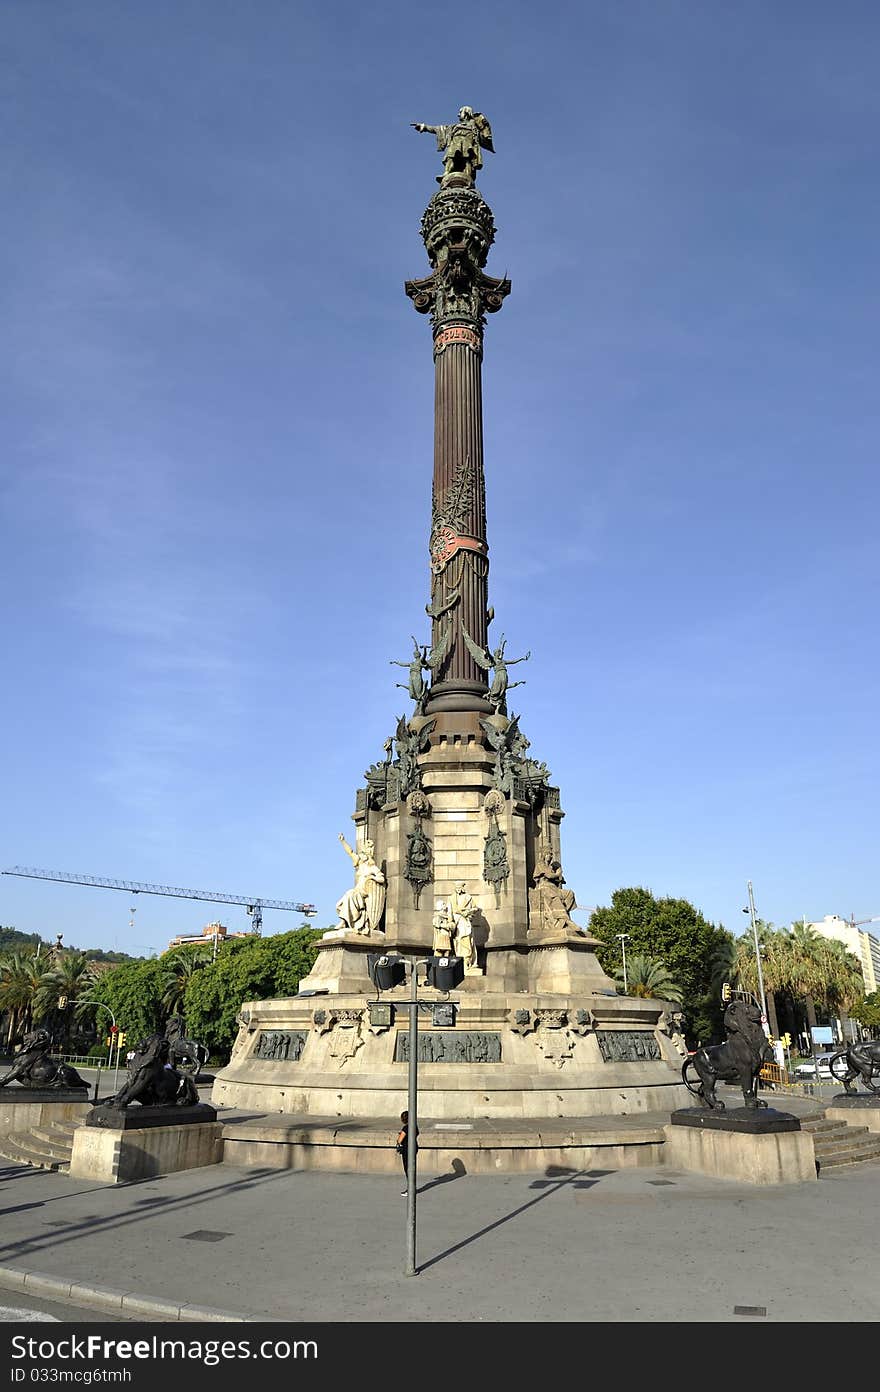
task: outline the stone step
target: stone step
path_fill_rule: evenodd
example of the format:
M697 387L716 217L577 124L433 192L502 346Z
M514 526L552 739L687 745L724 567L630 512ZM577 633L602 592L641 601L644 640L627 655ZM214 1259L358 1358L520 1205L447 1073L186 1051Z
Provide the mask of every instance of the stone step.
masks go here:
M847 1143L850 1134L845 1131L829 1133L822 1133L813 1137L816 1153L820 1153L824 1149L829 1149L842 1142Z
M846 1150L853 1150L858 1151L872 1149L880 1145L880 1138L875 1134L868 1133L864 1135L856 1135L852 1137L843 1137L826 1146L814 1147L816 1156L820 1159L825 1156L831 1156Z
M27 1133L17 1133L21 1139L26 1135L33 1142L39 1145L40 1150L45 1150L52 1155L62 1159L69 1159L73 1149L73 1133L67 1134L54 1129L54 1124L33 1126Z
M866 1126L851 1127L844 1124L832 1131L825 1131L814 1134L814 1145L820 1147L840 1141L848 1138L870 1134Z
M820 1135L846 1128L847 1124L846 1122L830 1120L823 1116L806 1120L801 1117L801 1128L815 1135Z
M854 1130L850 1136L836 1136L830 1141L824 1141L818 1147L813 1140L813 1147L818 1155L828 1154L833 1155L835 1150L840 1150L849 1146L862 1147L880 1143L880 1136L875 1132L871 1132L859 1125L858 1130Z
M57 1122L55 1121L48 1123L52 1130L62 1135L72 1137L74 1133L83 1122L78 1121L65 1121Z
M0 1155L17 1163L52 1171L66 1172L69 1168L69 1158L59 1158L38 1147L39 1143L31 1141L29 1133L11 1133L0 1138Z
M880 1161L880 1142L875 1142L856 1148L845 1149L826 1157L817 1157L821 1169L834 1168L874 1161Z

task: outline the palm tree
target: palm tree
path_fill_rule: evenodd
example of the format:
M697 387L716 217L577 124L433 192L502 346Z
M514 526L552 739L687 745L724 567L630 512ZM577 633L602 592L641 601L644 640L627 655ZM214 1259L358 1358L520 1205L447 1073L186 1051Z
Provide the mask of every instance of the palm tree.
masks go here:
M81 1016L83 1012L79 1008L80 1002L87 1000L99 974L92 963L81 953L70 951L55 957L51 971L39 989L38 995L43 1015L58 1010L65 1036L69 1038L70 1006L76 1015Z
M818 951L820 939L813 928L805 922L793 922L788 934L792 956L791 985L793 994L803 997L806 1009L808 1030L812 1031L817 1022L815 1000L822 993L824 978Z
M839 940L822 938L817 945L817 957L824 974L823 988L821 997L824 1008L831 1014L839 1014L844 1037L847 1037L847 1012L862 996L864 988L861 966L858 959Z
M161 999L162 1004L171 1015L182 1009L187 986L196 973L210 960L210 953L204 949L195 947L185 949L174 954L162 976L163 988Z
M744 935L736 941L735 978L743 989L750 991L758 998L762 979L765 994L769 1028L772 1036L778 1039L779 1033L776 1005L776 994L791 987L791 952L787 934L774 929L772 924L757 919L758 946L761 956L761 974L759 978L754 939L753 935Z
M18 1032L18 1026L30 1001L25 954L19 951L12 951L0 963L0 1011L8 1012L9 1022L7 1045L11 1045Z
M644 954L635 954L627 960L626 994L636 997L666 1000L680 1005L683 995L682 988L672 979L664 963L658 959ZM617 977L617 981L623 989L622 971Z
M51 994L46 988L54 966L50 955L37 953L29 955L14 951L0 966L0 1009L8 1010L10 1014L8 1042L35 1022L42 1019L52 1007Z

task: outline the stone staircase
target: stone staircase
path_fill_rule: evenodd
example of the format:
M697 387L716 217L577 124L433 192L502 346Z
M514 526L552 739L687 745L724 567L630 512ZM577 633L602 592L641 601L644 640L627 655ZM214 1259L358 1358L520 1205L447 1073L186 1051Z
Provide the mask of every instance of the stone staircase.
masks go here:
M867 1127L850 1125L845 1122L829 1120L824 1111L818 1110L800 1116L802 1129L813 1135L815 1155L820 1170L880 1160L880 1133L870 1131Z
M65 1172L69 1171L73 1145L73 1134L80 1122L75 1121L49 1122L25 1131L9 1133L0 1137L0 1157L22 1164L51 1171Z

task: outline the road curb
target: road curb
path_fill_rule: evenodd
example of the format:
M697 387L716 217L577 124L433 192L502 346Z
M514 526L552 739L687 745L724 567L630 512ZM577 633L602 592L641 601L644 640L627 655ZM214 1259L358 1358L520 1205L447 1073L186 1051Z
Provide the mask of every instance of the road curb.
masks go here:
M37 1294L45 1298L71 1301L76 1304L127 1314L136 1319L138 1315L148 1315L169 1321L190 1322L254 1322L258 1317L238 1311L229 1311L207 1306L199 1306L186 1302L175 1302L134 1292L127 1292L56 1276L44 1272L9 1266L0 1266L0 1288Z

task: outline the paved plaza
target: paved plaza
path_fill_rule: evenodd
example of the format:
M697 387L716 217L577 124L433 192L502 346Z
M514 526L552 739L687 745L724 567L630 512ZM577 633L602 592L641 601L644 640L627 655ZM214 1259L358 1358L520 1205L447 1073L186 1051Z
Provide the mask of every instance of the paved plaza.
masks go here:
M479 1176L454 1172L420 1181L418 1207L418 1276L405 1277L405 1201L398 1176L279 1171L222 1164L130 1185L103 1186L9 1163L0 1171L0 1304L26 1308L29 1297L52 1302L51 1309L104 1311L109 1318L170 1320L204 1318L283 1321L543 1321L874 1322L880 1317L880 1253L876 1239L880 1162L824 1171L817 1183L761 1189L658 1168Z

